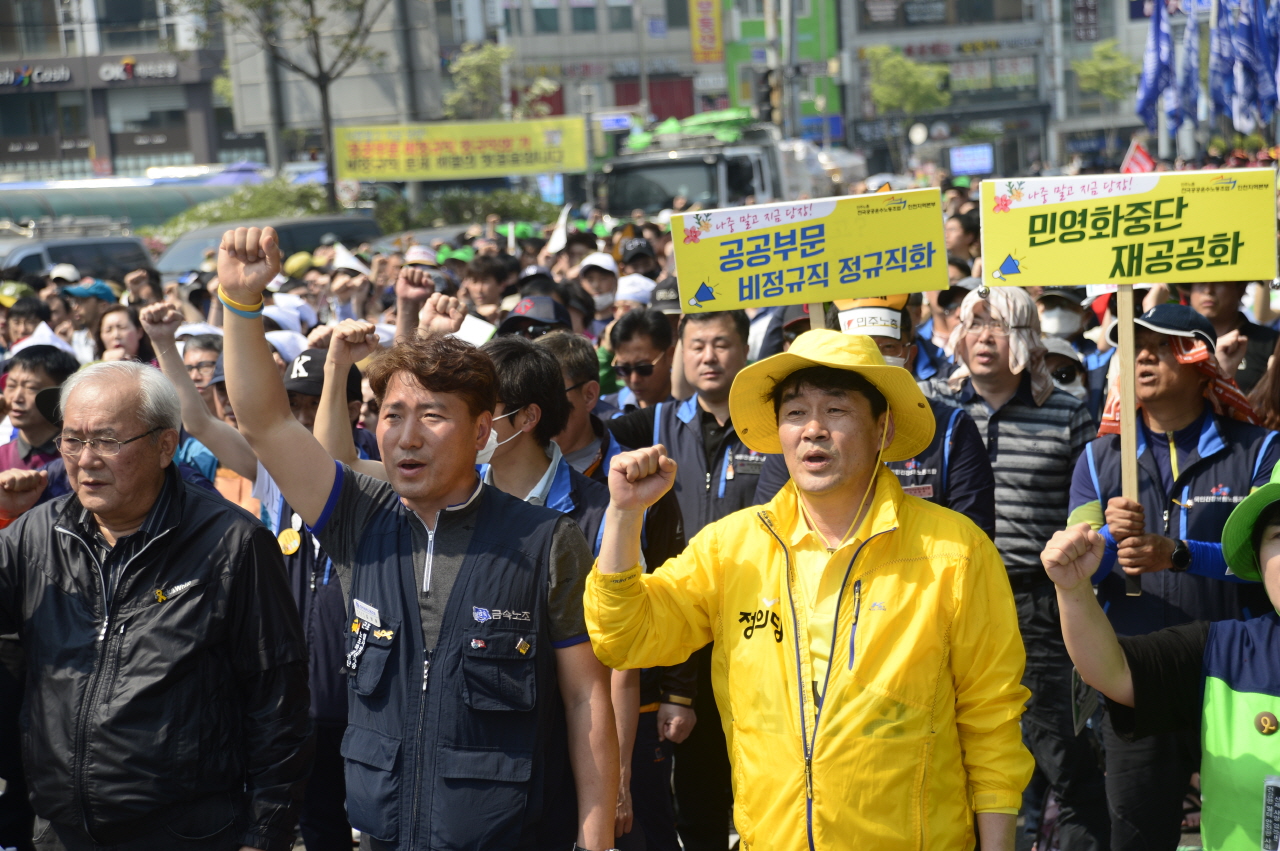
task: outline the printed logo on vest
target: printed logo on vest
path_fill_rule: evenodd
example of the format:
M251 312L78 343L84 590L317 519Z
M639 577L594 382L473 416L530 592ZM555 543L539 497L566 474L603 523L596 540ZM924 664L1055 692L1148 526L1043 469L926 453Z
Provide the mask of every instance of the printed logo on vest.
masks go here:
M491 612L486 608L476 607L474 605L472 611L474 620L479 623L484 623L492 620Z

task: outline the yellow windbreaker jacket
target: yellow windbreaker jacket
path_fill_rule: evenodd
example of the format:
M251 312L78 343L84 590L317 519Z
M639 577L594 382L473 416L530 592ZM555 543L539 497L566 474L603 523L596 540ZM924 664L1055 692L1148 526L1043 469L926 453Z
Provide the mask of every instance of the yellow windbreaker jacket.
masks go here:
M962 515L904 494L893 472L880 468L869 536L853 557L841 586L824 700L816 705L806 633L791 557L780 531L799 508L793 483L766 505L744 509L704 528L679 556L647 576L637 567L615 576L591 571L584 600L588 629L598 659L614 669L676 664L713 640L713 684L728 744L735 800L735 823L746 851L838 851L842 849L973 849L975 811L1018 808L1034 762L1022 744L1018 720L1030 692L1020 685L1025 659L1011 588L1000 557L988 537Z

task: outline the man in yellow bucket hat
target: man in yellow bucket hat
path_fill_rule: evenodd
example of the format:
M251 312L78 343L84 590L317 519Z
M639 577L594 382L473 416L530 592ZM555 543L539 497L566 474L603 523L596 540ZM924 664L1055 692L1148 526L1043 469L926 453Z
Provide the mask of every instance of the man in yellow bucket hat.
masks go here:
M749 449L783 455L792 479L769 503L740 511L705 527L679 556L646 576L638 560L644 512L671 486L677 470L661 445L617 455L608 471L611 496L599 560L587 583L585 613L596 655L611 668L634 668L679 663L695 650L714 640L713 683L733 767L734 819L745 851L813 851L856 847L973 849L976 829L982 850L1013 849L1015 818L1033 761L1021 742L1019 719L1029 692L1020 685L1025 658L1007 574L990 539L964 516L906 494L883 462L912 458L931 442L935 417L907 369L887 365L872 338L816 329L798 338L789 351L750 365L736 377L730 396L731 418Z

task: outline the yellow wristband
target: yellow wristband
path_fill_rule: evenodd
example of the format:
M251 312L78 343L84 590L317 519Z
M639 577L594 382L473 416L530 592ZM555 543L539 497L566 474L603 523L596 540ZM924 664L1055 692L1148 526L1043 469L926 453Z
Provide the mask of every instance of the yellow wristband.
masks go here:
M239 303L230 299L223 288L220 285L218 289L219 296L225 304L231 307L250 312L260 310L264 305L264 299L260 299L258 303L254 305L247 305Z

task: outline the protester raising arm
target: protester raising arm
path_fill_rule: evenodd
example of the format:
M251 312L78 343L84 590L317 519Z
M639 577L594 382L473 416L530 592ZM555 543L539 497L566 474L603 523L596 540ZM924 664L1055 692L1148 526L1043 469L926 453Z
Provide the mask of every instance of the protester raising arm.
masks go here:
M176 389L181 403L183 426L187 432L211 451L223 465L251 482L257 478L257 460L245 438L233 427L213 416L190 377L175 342L175 331L185 321L180 311L171 304L162 302L145 307L140 317L144 330L152 341L160 368Z
M401 269L395 284L396 306L396 327L395 342L411 340L416 336L419 318L419 312L435 290L435 279L429 271L420 267L406 266Z
M324 370L325 376L315 420L313 433L330 456L357 471L384 481L388 480L383 462L359 459L350 424L348 406L345 395L346 379L352 364L369 356L381 348L375 324L348 318L332 328Z
M1064 639L1068 652L1082 679L1116 703L1132 707L1134 703L1134 685L1128 663L1113 629L1092 588L1091 580L1103 557L1104 539L1086 523L1082 523L1054 533L1042 553L1041 559L1047 573L1055 583Z
M318 522L334 484L335 466L322 446L291 413L288 398L265 337L261 320L262 292L280 270L280 254L276 231L271 227L234 229L224 233L218 254L219 297L226 308L224 360L228 393L236 412L239 428L292 508L310 526Z

